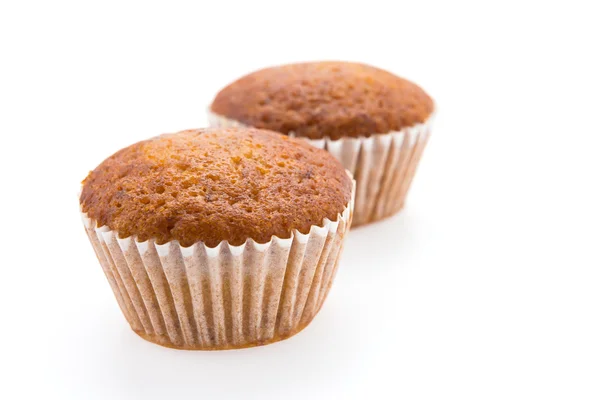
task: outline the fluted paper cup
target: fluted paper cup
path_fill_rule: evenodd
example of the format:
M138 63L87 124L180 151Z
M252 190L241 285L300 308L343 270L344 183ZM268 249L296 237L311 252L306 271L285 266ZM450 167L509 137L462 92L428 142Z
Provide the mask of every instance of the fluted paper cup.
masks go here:
M430 134L431 129L432 117L423 123L401 129L403 130L380 134L374 134L368 137L347 137L334 140L328 138L316 140L306 139L314 146L326 150L339 160L345 168L351 172L357 183L353 227L383 219L396 213L402 209L418 164ZM208 110L209 125L213 127L247 126L239 122L214 113ZM292 131L289 136L295 136Z
M164 346L182 349L208 350L240 348L266 344L287 338L302 330L315 316L324 302L336 273L344 239L352 220L354 193L352 199L335 221L324 219L321 226L314 225L306 235L294 230L290 238L284 239L274 236L268 243L260 244L250 238L241 246L233 246L224 241L212 249L200 241L189 247L182 247L176 240L160 245L151 240L139 242L133 237L119 238L117 233L105 226L97 227L95 221L83 215L85 229L120 307L132 329L144 339Z

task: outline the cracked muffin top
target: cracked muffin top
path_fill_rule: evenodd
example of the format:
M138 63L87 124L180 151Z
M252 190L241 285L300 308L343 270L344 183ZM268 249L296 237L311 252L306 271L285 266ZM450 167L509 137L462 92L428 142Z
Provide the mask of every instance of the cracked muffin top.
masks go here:
M228 128L190 130L158 136L132 145L119 151L105 160L84 179L80 201L82 211L100 226L106 225L122 238L134 236L139 242L154 238L159 245L175 239L186 247L200 241L212 248L224 240L233 245L240 245L250 238L260 243L268 242L273 235L288 239L294 229L307 234L313 224L321 226L324 218L335 220L351 199L352 183L341 164L325 151L314 147L302 140L259 129Z
M246 125L288 134L292 132L297 136L313 139L369 136L376 133L386 133L424 122L434 110L434 104L431 98L416 84L385 71L365 64L345 62L312 62L286 65L259 70L237 80L219 92L211 105L211 111L216 114L242 123Z

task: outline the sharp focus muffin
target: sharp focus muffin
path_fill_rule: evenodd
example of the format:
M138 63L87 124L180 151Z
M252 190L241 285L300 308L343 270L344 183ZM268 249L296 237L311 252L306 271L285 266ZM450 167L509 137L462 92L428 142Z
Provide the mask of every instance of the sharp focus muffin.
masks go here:
M87 232L123 312L134 331L148 340L171 347L189 349L225 349L265 344L291 336L310 322L324 301L336 269L342 242L351 219L352 181L340 163L327 153L299 140L262 130L229 128L187 131L159 136L125 148L105 160L84 180L80 201Z
M315 146L324 148L338 158L357 180L357 189L354 226L371 222L393 214L401 209L429 134L430 118L434 110L433 100L417 85L383 70L364 64L341 62L313 62L287 65L260 70L240 78L219 92L211 105L209 115L212 126L243 125L273 130L288 135L306 138Z

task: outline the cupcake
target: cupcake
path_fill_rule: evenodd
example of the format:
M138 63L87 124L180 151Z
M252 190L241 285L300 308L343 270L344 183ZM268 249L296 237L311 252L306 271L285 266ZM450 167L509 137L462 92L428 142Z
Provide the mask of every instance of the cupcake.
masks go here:
M432 99L417 85L383 70L368 65L344 62L314 62L288 65L264 69L245 76L226 87L216 96L209 110L209 121L212 126L249 126L272 130L291 136L304 138L317 147L325 149L335 156L353 175L357 183L353 226L373 222L394 214L403 208L406 196L430 132L430 122L434 107Z
M353 181L335 158L303 141L256 129L229 128L186 131L163 135L137 143L119 151L104 161L83 180L80 204L86 231L122 311L134 332L149 341L172 348L205 350L240 348L265 344L287 338L302 330L314 317L324 302L336 272L344 238L351 222L353 201Z

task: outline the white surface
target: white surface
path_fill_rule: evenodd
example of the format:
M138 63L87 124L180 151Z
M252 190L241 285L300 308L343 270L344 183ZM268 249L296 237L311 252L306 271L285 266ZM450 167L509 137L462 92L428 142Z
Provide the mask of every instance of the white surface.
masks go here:
M0 156L2 228L1 334L2 399L183 399L194 398L385 399L598 399L600 395L600 257L598 81L598 13L593 1L541 2L384 2L246 2L245 6L222 2L144 4L40 2L3 2L0 6ZM278 63L319 59L363 60L419 82L436 99L440 112L403 215L354 231L349 237L336 283L320 315L305 331L285 342L250 350L221 352L182 352L162 348L141 340L129 330L83 232L76 197L79 183L98 163L118 149L146 137L205 124L205 109L220 86L251 70Z

